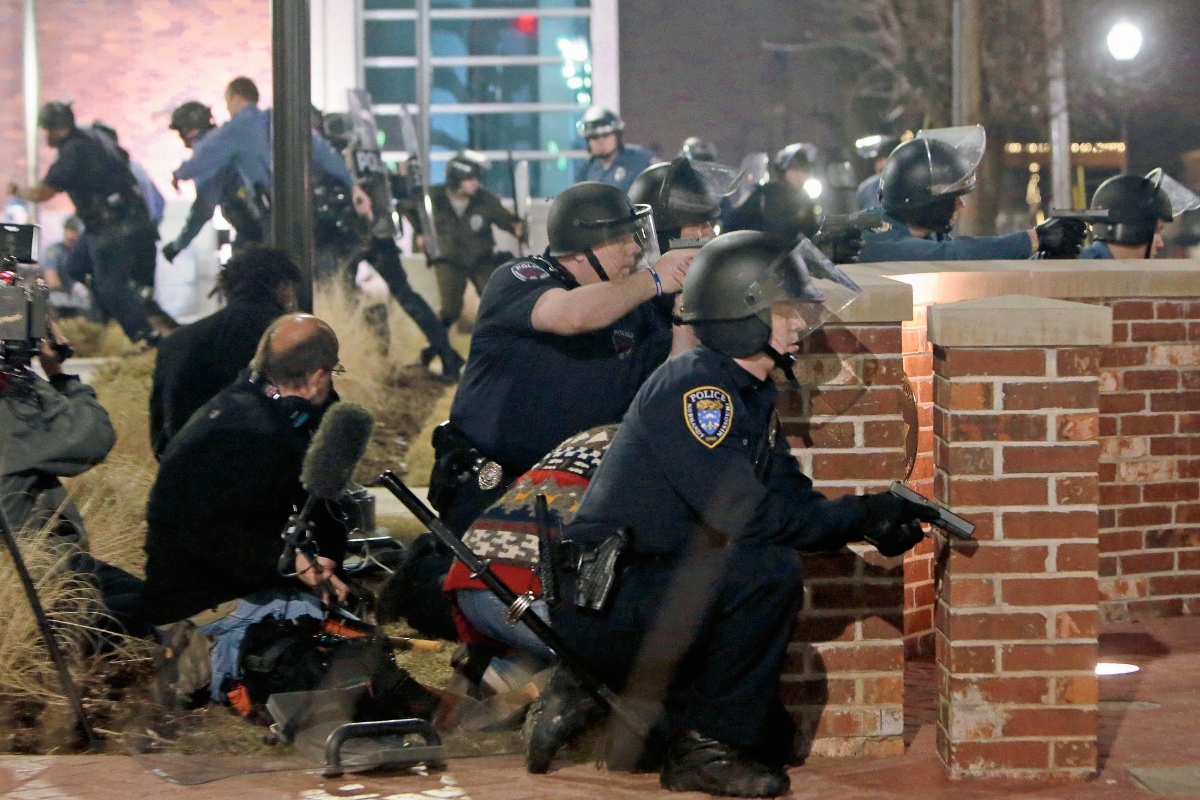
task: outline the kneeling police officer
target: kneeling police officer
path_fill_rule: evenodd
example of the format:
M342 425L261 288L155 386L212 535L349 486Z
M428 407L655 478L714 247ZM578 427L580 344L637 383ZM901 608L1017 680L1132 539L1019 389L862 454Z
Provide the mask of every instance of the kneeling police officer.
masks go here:
M563 539L568 550L612 549L613 538L625 542L609 595L594 592L585 570L563 574L561 597L570 598L552 612L555 629L599 676L669 734L661 781L665 789L737 796L774 796L788 792L789 781L784 765L792 760L793 725L777 694L791 627L802 598L800 551L835 551L850 542L867 540L888 556L900 556L922 539L923 509L886 493L826 500L800 471L775 416L776 388L769 375L776 365L789 366L799 341L856 296L858 288L805 239L790 253L756 231L721 235L697 253L684 283L682 316L703 344L669 360L647 380L629 408ZM544 709L531 735L526 763L531 772L545 772L557 749L596 722L603 712L561 668L547 686Z
M937 260L984 260L1027 259L1036 253L1043 258L1077 258L1086 236L1086 224L1072 219L1050 219L1033 229L1004 236L950 238L950 233L959 210L966 206L961 197L975 190L977 169L986 149L986 133L981 125L920 131L914 139L897 146L887 158L880 176L879 195L889 228L881 231L869 231L864 236L865 245L858 259L860 263Z
M1144 177L1133 175L1118 175L1107 180L1096 190L1091 205L1092 210L1107 210L1111 222L1092 224L1093 242L1082 250L1081 259L1152 259L1164 245L1161 233L1165 225L1183 213L1200 209L1200 197L1157 168Z

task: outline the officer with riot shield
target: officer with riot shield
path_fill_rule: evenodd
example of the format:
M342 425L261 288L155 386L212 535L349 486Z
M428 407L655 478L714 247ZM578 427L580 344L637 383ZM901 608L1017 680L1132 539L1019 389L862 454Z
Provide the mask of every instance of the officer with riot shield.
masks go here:
M39 111L39 126L45 130L48 144L60 153L39 185L26 188L10 182L8 190L11 195L30 202L44 202L65 190L86 228L82 238L91 264L93 297L102 312L116 319L130 340L154 346L162 335L149 322L148 311L162 312L154 305L149 305L137 292L135 284L153 286L157 232L151 220L149 209L131 170L128 154L108 134L89 128L78 128L69 103L49 102Z
M640 768L660 768L663 788L735 796L777 796L789 790L786 765L794 759L792 720L779 698L779 683L792 625L803 595L799 552L832 551L850 542L869 541L887 556L900 556L924 537L918 522L928 511L888 493L826 500L802 473L778 424L772 368L789 367L801 341L860 294L859 288L805 239L793 249L781 248L761 232L738 232L715 238L696 255L684 284L682 319L693 326L702 345L670 359L651 376L635 397L563 537L563 549L577 556L561 561L560 604L551 611L555 629L597 676L665 734L665 750L641 752ZM604 717L603 709L561 668L552 676L528 744L527 765L531 772L545 772L557 750ZM643 742L624 740L617 726L610 762L639 756Z
M596 105L586 110L576 127L578 134L584 139L591 158L577 169L575 177L576 182L597 181L628 191L634 179L651 164L652 159L650 153L641 147L625 144L624 139L625 124L621 117L611 110Z
M725 217L725 230L754 230L763 232L782 245L796 240L798 236L813 237L819 227L815 204L804 188L818 162L818 153L815 146L805 143L793 143L779 150L770 162L769 180L755 186L752 192Z
M446 331L425 299L412 288L402 263L393 215L393 178L383 162L369 94L363 90L349 90L349 112L345 114L330 113L323 118L323 139L345 154L354 169L353 191L347 192L328 182L319 186L315 205L318 235L330 244L327 274L340 273L348 285L353 285L356 265L364 259L378 272L401 307L418 326L430 344L422 351L421 360L426 366L438 357L442 364L441 379L448 381L458 380L463 362L462 356L451 345ZM386 304L368 309L368 319L383 336L387 330Z
M1092 228L1092 243L1083 249L1080 259L1152 259L1163 246L1161 233L1165 225L1175 220L1179 215L1200 209L1200 197L1158 168L1143 177L1132 175L1120 175L1106 180L1094 194L1091 205L1092 210L1107 210L1110 221L1093 223Z
M1086 236L1086 225L1078 219L1051 219L1031 230L998 237L950 237L958 211L965 206L962 197L975 189L976 171L986 151L986 134L982 125L920 131L915 138L898 146L888 157L880 177L879 194L888 228L864 233L865 245L858 259L863 262L955 260L1026 259L1035 254L1043 258L1077 258Z

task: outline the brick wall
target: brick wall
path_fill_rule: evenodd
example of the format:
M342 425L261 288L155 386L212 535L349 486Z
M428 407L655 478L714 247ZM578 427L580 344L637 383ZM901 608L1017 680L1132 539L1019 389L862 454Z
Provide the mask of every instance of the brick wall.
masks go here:
M933 356L927 334L927 308L921 307L913 309L913 319L903 324L903 348L905 372L916 400L916 458L912 474L906 482L912 489L930 498L933 494L934 460L933 431ZM933 539L914 547L905 557L905 584L904 627L906 654L911 657L932 653L934 646L933 628L934 624Z
M1096 758L1097 585L1098 347L935 348L936 497L978 525L974 541L939 539L936 558L937 584L936 641L939 691L938 750L950 776L1060 777L1079 778L1094 774Z
M270 104L271 82L269 0L39 0L37 5L42 86L41 100L72 99L79 122L101 119L117 127L123 145L146 167L167 199L173 198L169 174L188 154L176 134L167 129L171 108L193 98L212 105L218 120L226 118L222 94L225 84L238 74L248 75L257 82L265 105ZM0 9L0 88L6 88L0 105L0 181L25 181L24 141L21 90L21 2L7 2ZM43 145L40 157L41 175L56 153ZM58 207L70 207L63 199Z
M855 546L835 554L805 556L805 599L795 629L783 680L783 699L797 720L801 738L818 756L895 755L903 753L903 638L904 566L902 558L885 559L869 546ZM783 427L803 469L821 491L832 497L882 490L905 472L903 363L900 323L829 326L806 341L796 373L803 390L785 393L779 410Z
M1200 298L1120 299L1104 301L1113 311L1113 344L1102 349L1100 357L1100 573L1101 609L1105 618L1117 621L1200 612Z

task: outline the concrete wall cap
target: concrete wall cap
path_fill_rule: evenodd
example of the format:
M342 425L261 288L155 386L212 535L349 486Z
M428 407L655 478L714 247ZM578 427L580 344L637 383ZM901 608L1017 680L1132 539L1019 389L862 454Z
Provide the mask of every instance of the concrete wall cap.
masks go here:
M1112 340L1112 311L1109 307L1051 299L1018 295L1007 295L931 306L928 310L928 338L931 344L958 347L1046 347L1111 344Z
M897 322L907 321L913 319L913 287L906 282L894 280L875 274L868 270L863 270L856 265L844 265L843 270L863 289L863 294L852 303L841 315L840 321L847 324Z

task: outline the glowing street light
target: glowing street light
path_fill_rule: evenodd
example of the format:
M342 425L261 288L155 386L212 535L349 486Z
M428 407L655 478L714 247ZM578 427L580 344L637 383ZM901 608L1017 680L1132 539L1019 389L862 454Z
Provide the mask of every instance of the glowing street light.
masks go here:
M1113 26L1107 37L1107 45L1113 58L1119 61L1129 61L1135 59L1141 50L1143 42L1143 36L1139 28L1131 22L1125 21L1120 21Z

